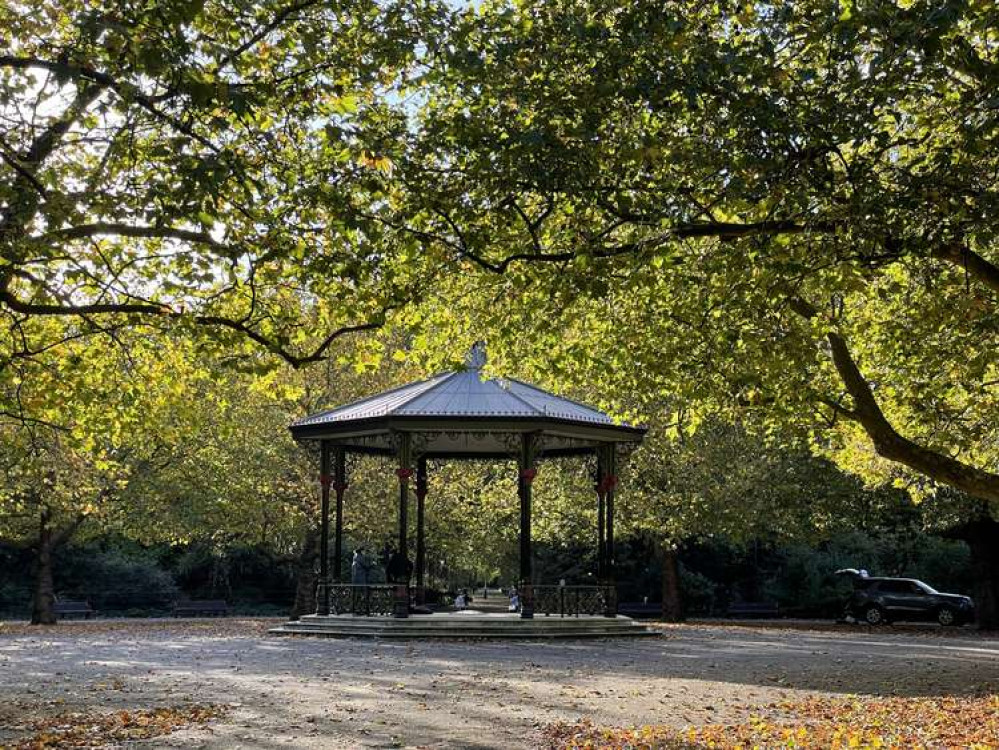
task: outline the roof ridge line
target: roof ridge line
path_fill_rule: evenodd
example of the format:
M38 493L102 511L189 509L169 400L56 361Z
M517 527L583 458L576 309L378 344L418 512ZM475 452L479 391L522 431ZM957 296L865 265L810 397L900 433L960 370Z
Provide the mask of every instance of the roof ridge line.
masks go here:
M382 397L424 384L437 378L441 378L445 375L453 375L454 371L443 371L428 377L412 382L402 384L378 393L373 394L341 405L326 409L311 415L307 415L300 419L310 419L346 409L355 407ZM432 390L438 384L435 384L426 391Z
M595 407L572 398L546 391L539 387L530 383L514 378L505 378L531 389L547 396L554 396L559 399L565 400L578 406L603 415L610 418L610 415Z
M546 410L540 410L528 401L512 391L503 387L499 382L502 379L509 380L509 378L494 377L486 381L496 383L499 388L529 408L533 412L545 416L549 416Z
M414 395L410 398L398 404L394 407L386 412L387 415L395 414L397 410L406 406L415 400L428 394L450 380L456 375L460 373L457 369L450 371L445 371L426 380L428 381L435 378L439 378L438 382Z

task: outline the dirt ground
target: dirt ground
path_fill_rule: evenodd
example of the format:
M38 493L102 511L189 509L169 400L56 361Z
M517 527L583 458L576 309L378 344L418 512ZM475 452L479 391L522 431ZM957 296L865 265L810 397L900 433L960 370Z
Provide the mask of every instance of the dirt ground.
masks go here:
M272 620L228 620L224 621L120 621L67 623L43 631L22 626L0 627L0 728L0 747L19 738L13 727L22 719L56 712L155 708L195 702L229 705L228 715L204 729L182 731L141 744L158 747L249 748L447 747L452 748L536 748L539 727L553 720L575 721L585 716L604 726L667 723L678 725L744 720L770 703L819 694L927 696L999 693L999 642L966 630L730 626L708 623L663 627L661 637L639 640L604 640L569 642L381 642L267 636Z

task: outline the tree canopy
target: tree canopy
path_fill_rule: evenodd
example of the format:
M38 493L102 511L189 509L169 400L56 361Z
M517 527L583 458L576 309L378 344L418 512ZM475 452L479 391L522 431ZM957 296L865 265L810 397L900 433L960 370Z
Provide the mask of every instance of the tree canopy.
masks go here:
M56 316L72 322L71 336L129 326L175 322L206 330L210 338L237 347L245 337L296 366L324 358L332 341L343 335L380 326L388 312L418 293L426 264L396 262L415 247L412 238L393 236L364 217L383 197L376 175L392 169L378 142L405 117L388 100L418 63L425 40L434 36L437 13L432 3L305 2L127 2L104 6L81 2L11 2L0 5L5 47L0 59L0 323L4 332L0 367L54 342L30 322L37 317Z
M462 14L447 61L430 76L428 102L405 169L420 186L405 220L450 249L456 265L485 275L453 282L462 309L443 305L426 328L465 327L471 318L513 341L519 355L536 350L572 379L644 395L651 411L668 406L681 422L695 412L758 413L782 426L811 431L815 445L858 469L879 469L868 448L922 476L990 500L999 499L994 449L996 264L996 8L991 2L849 4L819 1L793 4L602 3L488 4Z
M289 444L268 445L261 435L308 406L355 392L349 366L337 367L341 382L316 389L317 376L274 373L275 362L300 367L337 355L371 366L391 350L404 364L383 377L449 364L473 339L488 337L499 368L599 402L622 417L652 423L665 441L729 426L758 432L785 451L757 457L760 471L795 478L803 447L873 480L892 479L922 497L945 485L985 502L999 502L996 444L999 161L999 8L984 0L733 2L558 0L543 3L491 0L464 8L437 2L182 0L114 3L0 2L4 47L0 59L0 426L13 454L39 462L7 483L42 482L48 455L62 468L79 459L113 475L148 406L171 446L175 419L208 436L199 453L173 466L172 488L198 504L241 464L225 432L242 423L259 459L240 490L295 497L305 481ZM710 478L683 491L655 469L668 454L683 464L686 449L654 441L646 466L650 503L711 496ZM182 391L207 394L199 409L156 412ZM249 386L234 407L217 388L221 382ZM224 524L211 502L188 519ZM305 400L265 393L279 383ZM387 328L350 346L343 338ZM246 422L259 406L270 416ZM708 456L718 446L694 441Z

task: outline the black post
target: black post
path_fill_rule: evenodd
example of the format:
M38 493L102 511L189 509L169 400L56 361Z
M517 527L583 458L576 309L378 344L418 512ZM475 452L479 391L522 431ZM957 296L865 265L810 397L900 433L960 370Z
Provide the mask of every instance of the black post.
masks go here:
M598 502L598 515L597 524L598 528L597 563L597 584L602 585L606 573L605 568L606 539L605 534L605 505L604 500L605 494L604 479L606 475L605 464L605 448L601 446L596 449L597 465L596 482L595 486Z
M408 568L408 499L409 481L413 473L410 466L411 460L411 439L408 433L403 432L399 434L397 475L400 483L399 506L399 530L398 553L407 564L400 566L403 570ZM402 618L408 617L409 609L409 580L396 581L395 598L395 616Z
M421 605L425 604L425 590L424 586L425 564L425 500L428 489L427 458L421 456L418 460L416 477L417 521L416 556L415 566L417 603Z
M334 448L334 489L336 493L334 549L333 581L338 584L343 582L342 575L343 510L344 495L347 488L346 469L346 457L344 447L339 445Z
M320 575L318 587L317 606L316 615L330 615L329 576L329 496L331 479L330 474L330 447L328 441L323 440L320 445L321 518L320 549Z
M536 472L534 465L534 436L529 433L522 436L521 449L518 464L518 491L520 502L520 588L521 618L532 619L534 612L532 561L531 519L531 503L532 499L531 488Z
M614 510L615 490L617 482L616 468L616 446L612 444L606 448L606 470L607 474L604 482L606 489L606 551L605 555L606 581L608 588L608 594L607 605L605 614L612 617L617 615L614 537Z

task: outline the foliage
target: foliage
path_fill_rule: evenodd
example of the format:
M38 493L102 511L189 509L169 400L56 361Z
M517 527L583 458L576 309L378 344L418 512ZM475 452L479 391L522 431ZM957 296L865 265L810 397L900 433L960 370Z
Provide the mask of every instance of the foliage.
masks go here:
M29 722L27 726L3 727L21 732L31 732L8 747L12 750L42 750L49 748L91 747L135 742L164 736L183 728L202 727L224 715L225 711L222 707L211 705L187 705L152 709L123 710L112 712L65 713Z
M170 573L155 564L154 560L133 555L126 555L116 551L100 551L89 546L64 548L57 556L57 590L64 598L90 601L91 605L100 612L132 610L166 610L178 597L179 591Z
M484 331L494 344L497 368L569 392L654 428L623 484L621 519L666 545L722 533L732 539L826 540L892 500L843 477L815 452L871 481L891 480L923 499L943 483L987 502L999 500L996 424L997 161L994 45L999 9L984 0L859 5L832 0L755 4L585 0L534 3L494 0L459 9L437 2L124 2L107 9L80 2L6 2L0 8L10 45L0 59L0 319L0 535L26 544L39 528L46 547L96 523L147 542L204 540L217 556L237 544L267 544L284 556L298 554L315 515L315 470L283 430L290 419L443 364ZM430 545L442 568L494 575L509 563L513 507L509 472L497 465L465 474L446 468L432 481ZM564 540L566 553L592 541L592 495L584 472L566 466L538 477L537 534L542 543ZM382 546L393 519L391 476L373 461L360 463L347 501L349 542ZM989 506L933 497L937 526L989 512ZM324 374L274 370L278 360L297 367L334 357ZM393 330L339 348L339 338L387 325Z
M781 551L779 571L764 584L765 597L779 602L782 612L810 616L837 617L842 613L843 605L849 594L850 583L833 575L839 569L850 567L867 569L872 575L911 577L925 581L943 591L954 593L972 593L974 581L970 572L967 547L962 543L922 534L883 533L875 537L854 532L814 550L800 544Z
M926 493L928 478L983 498L999 499L995 462L996 334L996 161L994 93L999 73L990 53L999 10L989 2L851 5L824 0L798 3L582 2L488 3L460 14L445 63L431 71L419 135L400 170L420 188L401 211L414 230L430 236L468 273L445 280L446 302L410 314L421 338L466 337L476 325L507 347L506 357L572 387L633 394L629 412L673 430L691 430L709 414L766 419L774 439L809 438L815 448L868 477L896 479Z
M9 382L0 371L0 391L18 401L22 410L15 420L0 420L0 438L4 446L0 492L0 536L28 544L49 532L62 541L86 520L133 531L143 526L126 498L133 479L175 459L175 449L191 431L207 401L207 390L212 382L212 374L194 362L191 343L134 334L122 345L109 347L95 339L83 338L38 355Z
M683 440L670 440L668 430L653 430L626 470L625 485L627 492L622 514L631 527L646 530L667 543L718 536L737 541L759 540L826 540L842 529L857 527L860 517L872 519L891 498L884 493L872 492L828 462L813 457L800 450L771 447L739 427L710 422Z
M322 2L236 2L165 0L97 6L82 2L4 0L0 9L7 46L0 60L0 206L0 370L65 340L81 336L113 337L118 330L176 324L232 351L251 343L297 366L325 358L333 341L352 332L380 327L389 311L416 294L431 267L413 252L419 243L364 218L386 196L376 176L390 169L391 132L406 122L397 94L435 34L443 12L432 1L391 3L358 0L334 7ZM67 323L63 332L38 323L51 316Z
M982 749L992 747L999 730L999 696L987 695L971 697L896 698L837 698L815 697L801 701L770 704L743 723L728 725L715 724L683 728L651 725L631 729L601 728L586 720L576 724L553 724L545 729L546 747L550 749L638 748L652 750L694 750L699 748L718 747L746 750L757 747L814 749L967 747Z
M969 550L963 542L941 539L915 528L892 524L866 531L844 532L821 542L779 542L763 538L749 544L719 537L688 542L679 548L680 587L686 613L693 616L723 616L730 603L740 601L777 602L780 612L788 616L830 618L840 617L852 587L848 580L834 572L844 568L865 568L873 575L911 577L920 579L945 592L973 593L975 580L969 565ZM661 567L654 564L656 553L648 537L624 537L618 545L618 584L620 601L661 601Z

